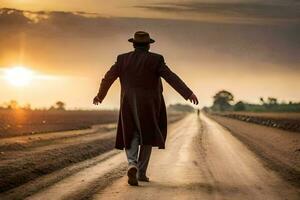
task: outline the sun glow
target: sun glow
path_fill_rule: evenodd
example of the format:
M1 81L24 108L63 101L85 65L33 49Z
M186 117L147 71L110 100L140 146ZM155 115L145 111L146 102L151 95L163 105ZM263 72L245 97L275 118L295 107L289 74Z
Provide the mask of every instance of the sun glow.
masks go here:
M7 81L14 86L15 86L19 87L28 85L32 80L34 75L34 72L30 70L29 69L22 66L16 66L12 68L10 68L5 70L5 72L4 76Z

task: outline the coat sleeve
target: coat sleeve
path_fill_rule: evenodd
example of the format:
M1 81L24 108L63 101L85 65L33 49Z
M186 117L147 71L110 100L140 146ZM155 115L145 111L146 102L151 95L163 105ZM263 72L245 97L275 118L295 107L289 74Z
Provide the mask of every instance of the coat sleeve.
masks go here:
M165 79L168 83L169 84L185 99L187 100L192 94L193 93L181 79L173 72L172 72L166 64L164 60L163 56L161 56L158 71L159 76L160 76Z
M117 60L114 65L111 66L111 67L106 73L104 77L101 82L98 94L97 95L101 102L102 102L106 95L109 89L113 83L119 76L119 55L117 59Z

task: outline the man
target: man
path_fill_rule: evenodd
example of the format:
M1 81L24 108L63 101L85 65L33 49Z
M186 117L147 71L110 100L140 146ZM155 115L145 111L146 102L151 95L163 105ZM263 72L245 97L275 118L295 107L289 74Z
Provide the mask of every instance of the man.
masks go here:
M167 133L167 120L166 109L164 99L162 94L163 90L161 79L160 77L164 78L173 88L187 100L189 99L193 104L198 104L197 98L181 79L169 69L165 63L162 55L149 52L150 44L156 42L145 32L139 31L134 34L134 37L127 41L132 42L135 50L118 56L116 62L105 75L101 83L99 91L93 102L96 105L102 102L106 95L110 87L117 78L120 78L121 88L121 100L115 148L120 149L125 149L129 165L127 173L128 177L128 184L137 186L139 181L149 181L146 172L153 145L164 150Z

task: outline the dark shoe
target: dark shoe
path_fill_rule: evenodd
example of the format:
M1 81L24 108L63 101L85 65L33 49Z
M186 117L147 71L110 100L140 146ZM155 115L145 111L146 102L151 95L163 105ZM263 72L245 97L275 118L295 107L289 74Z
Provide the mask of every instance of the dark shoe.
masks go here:
M138 186L137 173L138 170L136 166L132 165L130 166L129 167L127 172L128 180L128 184L134 186Z
M142 175L138 177L138 181L147 182L149 182L149 178L145 175Z

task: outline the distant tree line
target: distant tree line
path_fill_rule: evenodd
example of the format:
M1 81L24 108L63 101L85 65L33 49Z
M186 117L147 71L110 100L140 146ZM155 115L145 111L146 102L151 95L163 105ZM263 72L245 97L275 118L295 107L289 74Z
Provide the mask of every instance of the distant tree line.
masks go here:
M0 110L33 110L30 104L20 105L16 100L12 100L8 102L1 105L0 106ZM33 109L36 110L66 110L66 105L65 103L61 101L57 101L54 105L50 106L50 108L38 109Z
M244 101L237 101L235 104L233 94L228 91L224 90L221 90L214 95L213 100L213 104L210 108L206 108L204 109L209 109L215 111L223 112L224 111L239 111L260 112L300 112L300 102L295 102L289 101L288 103L284 102L279 103L277 99L273 97L269 97L265 99L262 97L260 97L259 102L261 103L257 104L248 103Z
M55 111L59 110L61 111L66 110L66 105L64 102L60 101L54 102L56 103L48 108L36 109L32 109L31 105L30 104L20 105L16 100L12 100L10 101L1 105L0 106L0 110L40 110L44 110ZM185 104L181 104L177 103L179 104L173 104L169 105L168 110L168 111L175 112L194 112L194 108L192 106Z

